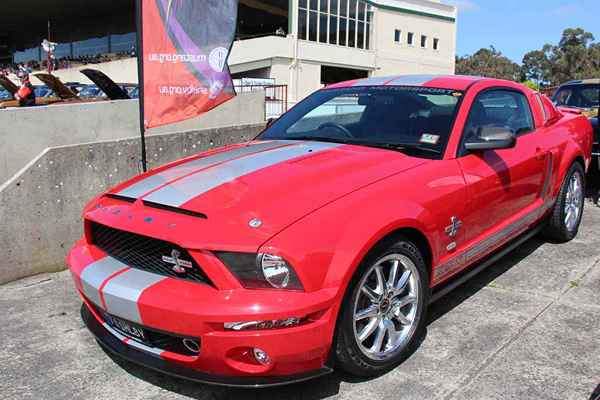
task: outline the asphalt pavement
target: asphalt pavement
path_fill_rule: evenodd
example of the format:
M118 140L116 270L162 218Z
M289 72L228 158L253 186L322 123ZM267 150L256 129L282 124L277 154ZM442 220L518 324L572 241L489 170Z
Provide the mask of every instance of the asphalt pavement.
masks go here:
M41 275L0 286L0 398L5 399L240 399L437 399L525 399L588 400L600 383L600 209L587 202L580 235L570 243L557 245L535 238L525 243L508 256L433 305L427 331L417 351L401 366L377 379L361 380L337 373L312 381L280 388L249 390L207 386L174 379L112 357L103 351L84 327L79 315L80 301L76 295L68 272Z

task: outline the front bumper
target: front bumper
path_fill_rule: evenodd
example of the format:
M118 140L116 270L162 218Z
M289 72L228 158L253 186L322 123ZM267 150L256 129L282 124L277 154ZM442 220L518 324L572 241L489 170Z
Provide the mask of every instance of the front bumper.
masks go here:
M81 308L81 316L88 329L95 337L100 345L108 351L130 362L179 378L201 383L232 387L255 388L285 385L310 380L328 374L334 371L329 367L325 366L317 370L294 375L265 377L242 376L220 376L207 374L169 362L165 360L148 354L124 343L103 326L91 312L85 302Z
M68 255L68 263L76 286L88 310L83 316L89 329L104 347L132 361L166 373L197 381L226 385L250 387L276 385L312 378L331 371L326 365L329 356L336 319L335 312L337 303L336 290L326 289L314 292L294 292L270 290L219 289L209 285L166 277L131 268L118 262L84 241L80 241ZM104 321L101 313L106 313L146 328L181 337L197 338L200 343L200 352L196 355L183 355L165 348L148 347L123 336ZM224 322L283 319L303 316L306 322L297 326L269 330L231 331L224 329ZM268 352L271 361L268 365L261 365L247 356L254 347Z

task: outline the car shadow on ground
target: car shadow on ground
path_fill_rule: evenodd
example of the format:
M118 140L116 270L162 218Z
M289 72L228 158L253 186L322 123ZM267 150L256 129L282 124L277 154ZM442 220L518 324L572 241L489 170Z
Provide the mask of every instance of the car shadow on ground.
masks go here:
M193 399L268 399L278 398L293 399L323 399L338 394L342 382L357 383L364 382L374 378L359 378L337 371L331 374L311 381L273 388L251 389L228 388L196 383L173 377L136 365L106 352L109 357L125 371L135 377L165 390ZM539 237L535 236L515 249L501 260L480 273L434 303L430 304L428 326L435 321L448 313L487 286L497 278L518 264L534 252L546 242ZM596 179L588 180L588 195L590 199L597 193L600 186L600 180L596 174ZM415 353L427 337L427 328L424 333L419 339L419 344L416 348ZM594 206L590 200L586 206Z

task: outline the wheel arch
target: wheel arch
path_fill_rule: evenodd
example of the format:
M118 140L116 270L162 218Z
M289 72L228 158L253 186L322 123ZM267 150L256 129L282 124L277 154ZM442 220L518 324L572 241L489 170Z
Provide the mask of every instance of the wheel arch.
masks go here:
M420 230L414 227L407 226L398 228L388 233L384 236L374 245L370 251L384 241L389 240L395 237L404 237L416 245L423 257L427 268L431 272L433 255L431 243L425 234Z

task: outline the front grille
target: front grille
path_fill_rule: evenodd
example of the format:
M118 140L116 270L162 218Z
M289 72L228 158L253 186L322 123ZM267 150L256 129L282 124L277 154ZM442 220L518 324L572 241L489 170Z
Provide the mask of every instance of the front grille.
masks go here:
M200 338L194 338L181 336L166 332L160 331L127 321L131 325L143 330L146 340L141 340L128 335L128 334L121 331L115 326L112 323L113 317L102 309L90 303L96 312L107 324L120 333L147 346L188 356L197 356L198 352L193 352L184 345L184 339L192 340L199 344L200 344Z
M213 285L200 267L187 251L179 246L165 241L116 229L94 222L90 222L91 243L98 247L110 256L122 262L130 267L150 272L157 274L190 281ZM173 251L178 251L179 259L191 262L193 268L185 268L186 272L181 274L177 273L173 270L174 265L163 261L163 257L171 257Z

